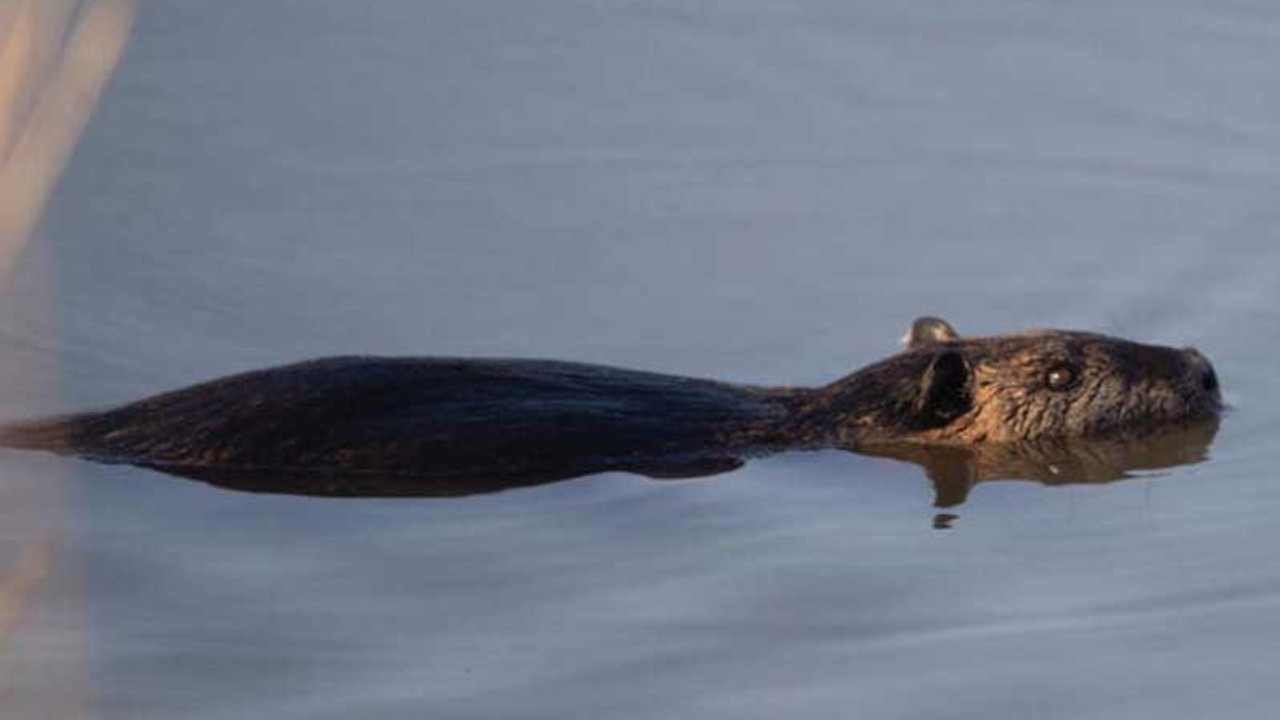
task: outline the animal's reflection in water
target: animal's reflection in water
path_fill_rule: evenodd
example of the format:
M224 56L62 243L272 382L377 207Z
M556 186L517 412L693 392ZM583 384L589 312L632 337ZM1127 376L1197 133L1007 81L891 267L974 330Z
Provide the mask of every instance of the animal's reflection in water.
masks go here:
M1030 481L1047 485L1100 484L1132 478L1139 473L1204 462L1219 425L1217 418L1131 436L1087 440L1075 438L938 447L904 443L860 448L857 453L909 462L920 466L935 488L935 507L944 510L964 504L977 484L998 481ZM709 477L733 471L751 459L768 453L768 449L741 455L675 453L671 455L612 460L597 467L575 465L572 469L551 461L543 464L525 462L516 470L502 456L491 457L491 462L403 475L276 468L256 470L242 467L150 465L152 469L239 491L325 496L465 497L553 483L600 472L622 471L657 479L688 479ZM934 518L935 527L946 528L956 515L942 511Z
M1143 473L1203 462L1208 458L1210 446L1218 430L1219 420L1215 419L1154 431L1138 436L1085 440L1077 438L986 444L958 447L894 446L862 449L865 454L904 460L920 466L932 483L935 493L934 507L944 510L963 505L979 483L1001 481L1029 481L1052 486L1102 484L1139 477ZM934 526L945 530L957 516L947 511L935 515Z

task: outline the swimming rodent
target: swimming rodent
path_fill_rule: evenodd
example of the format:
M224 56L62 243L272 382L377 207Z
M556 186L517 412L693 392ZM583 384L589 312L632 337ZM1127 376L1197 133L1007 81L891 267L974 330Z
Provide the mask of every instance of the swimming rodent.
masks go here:
M1217 376L1208 360L1196 350L1147 345L1092 333L1046 330L964 339L942 319L927 317L914 322L903 351L819 388L757 387L578 363L539 360L337 357L238 374L147 398L113 409L0 426L0 445L66 453L105 463L128 463L241 489L323 495L444 495L471 494L613 470L663 477L701 476L737 467L748 457L780 450L834 447L872 454L909 455L912 448L962 448L988 444L1112 438L1216 418L1222 406Z

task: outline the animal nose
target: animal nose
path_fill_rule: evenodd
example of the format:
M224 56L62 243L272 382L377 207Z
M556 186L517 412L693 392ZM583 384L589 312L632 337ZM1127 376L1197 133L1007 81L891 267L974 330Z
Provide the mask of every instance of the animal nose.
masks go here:
M1188 363L1193 376L1198 382L1201 388L1209 395L1216 396L1220 389L1218 378L1212 365L1204 355L1194 348L1188 348L1183 351L1188 359Z

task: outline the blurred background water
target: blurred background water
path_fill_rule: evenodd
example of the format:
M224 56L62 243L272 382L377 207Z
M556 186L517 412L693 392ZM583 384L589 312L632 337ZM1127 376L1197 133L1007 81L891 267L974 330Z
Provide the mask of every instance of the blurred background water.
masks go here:
M943 2L474 0L277 2L168 0L141 5L126 53L0 300L0 415L11 417L105 405L234 371L333 353L553 357L757 383L819 384L890 353L914 316L938 313L973 335L1044 326L1097 330L1164 344L1197 346L1215 361L1231 406L1208 461L1101 486L980 485L948 531L932 529L931 487L915 466L832 451L779 455L712 479L658 482L620 474L461 500L324 500L238 494L137 469L99 466L14 451L0 452L0 574L19 568L23 539L57 529L51 579L30 592L24 619L0 649L3 717L46 717L74 685L83 716L107 718L828 718L1071 718L1260 717L1280 699L1280 571L1271 554L1280 537L1275 362L1280 249L1280 9L1263 2Z

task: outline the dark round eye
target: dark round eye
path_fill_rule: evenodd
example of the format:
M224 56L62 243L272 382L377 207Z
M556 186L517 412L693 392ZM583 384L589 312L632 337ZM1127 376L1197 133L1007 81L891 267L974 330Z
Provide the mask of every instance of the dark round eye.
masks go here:
M1048 388L1052 390L1065 390L1074 385L1076 378L1076 373L1074 369L1067 365L1059 365L1050 369L1045 376L1045 383Z

